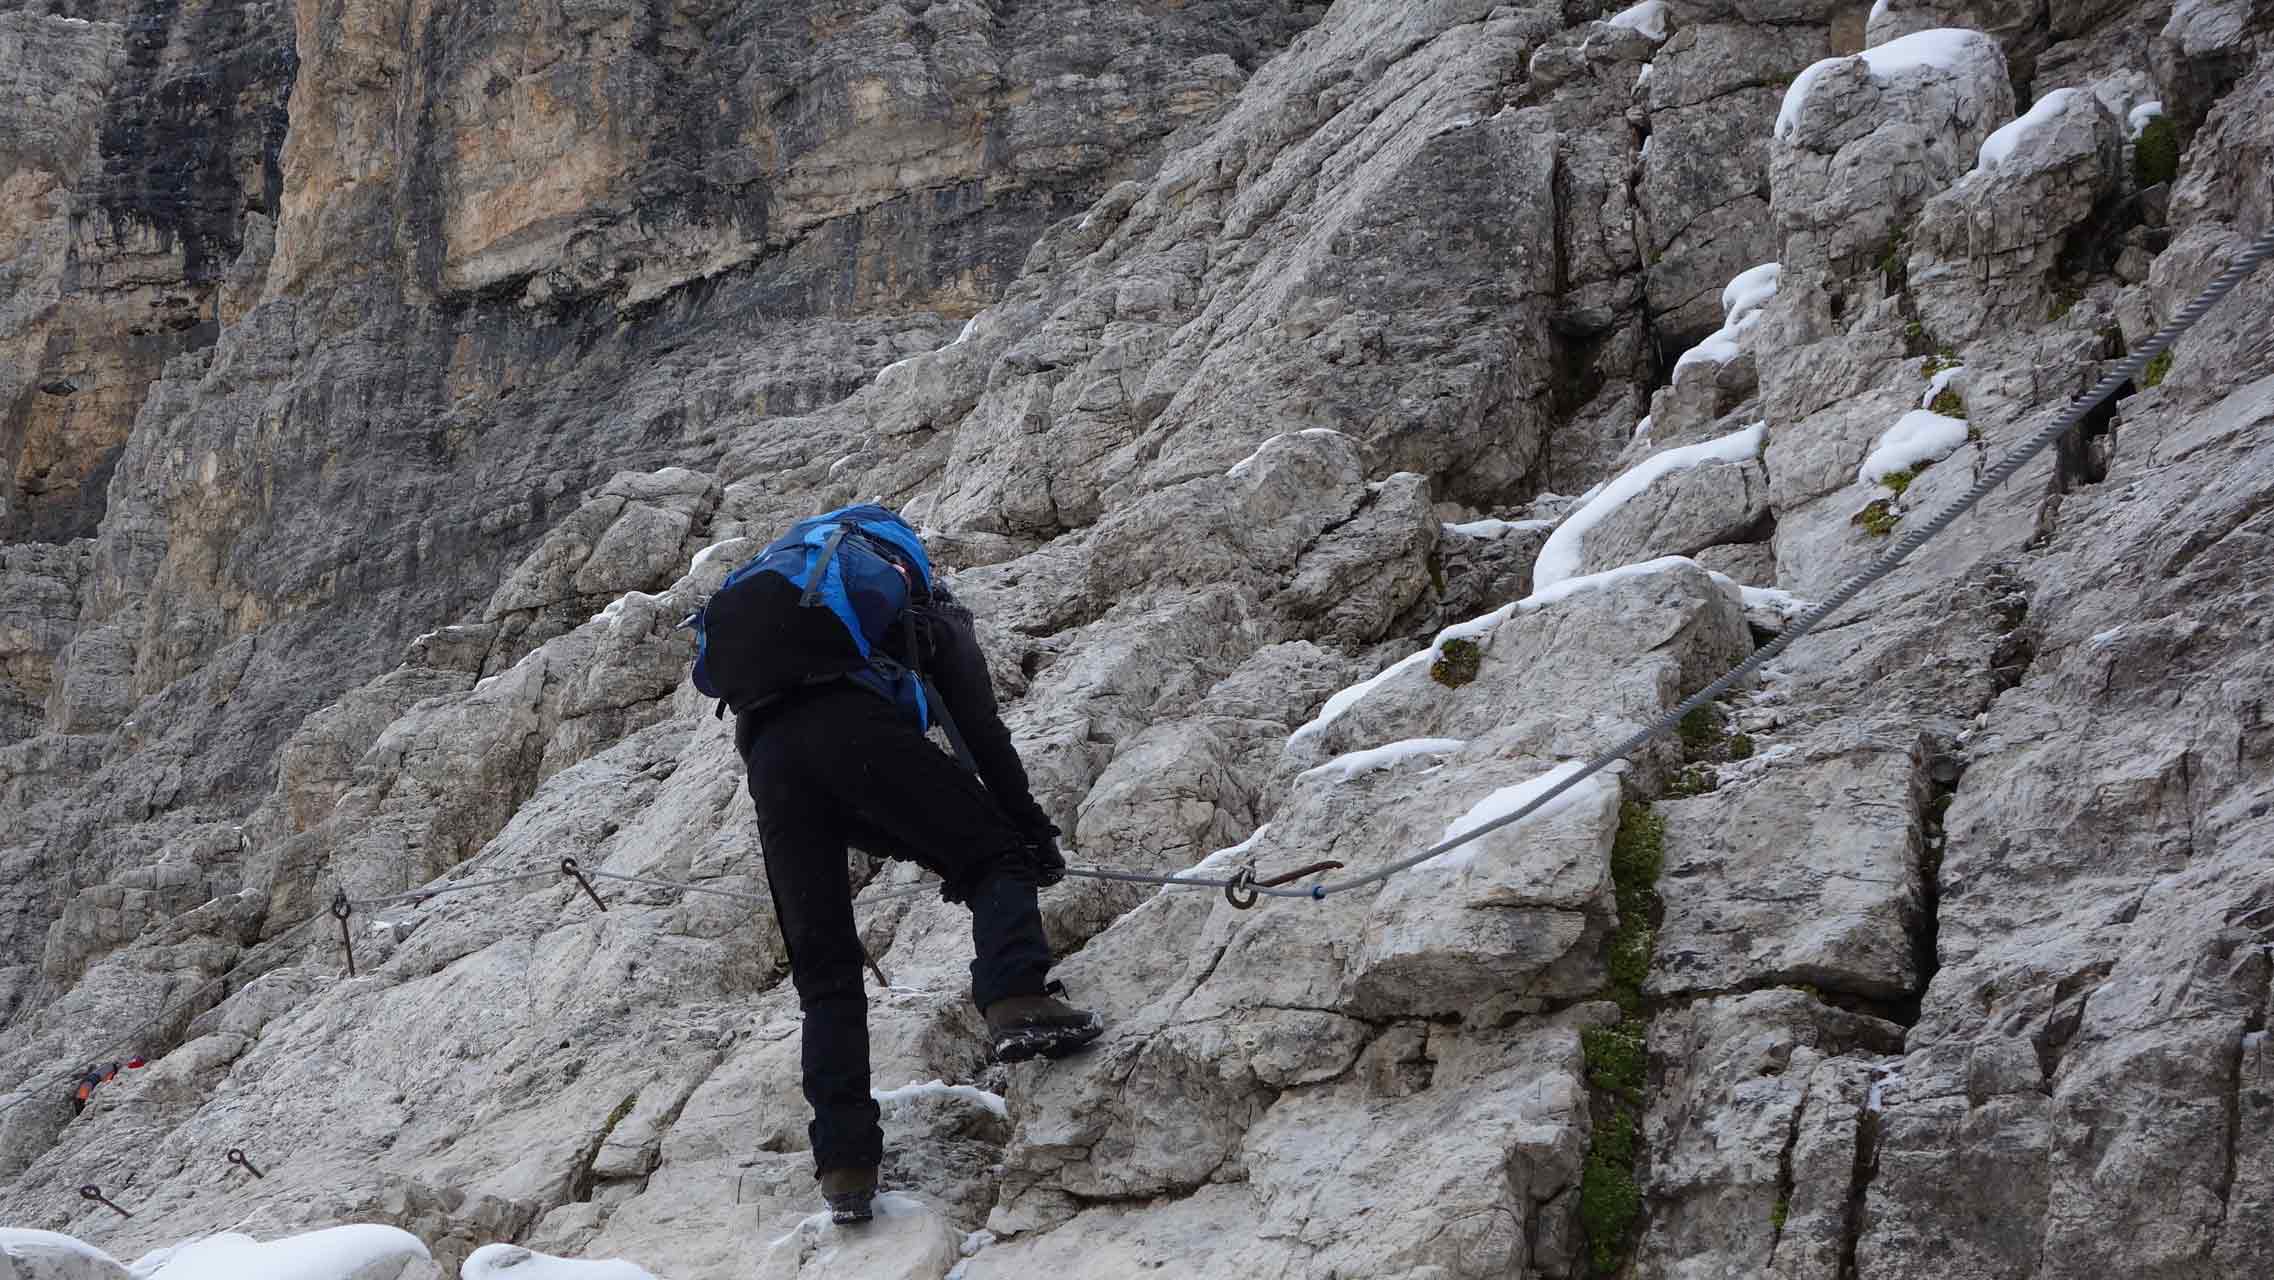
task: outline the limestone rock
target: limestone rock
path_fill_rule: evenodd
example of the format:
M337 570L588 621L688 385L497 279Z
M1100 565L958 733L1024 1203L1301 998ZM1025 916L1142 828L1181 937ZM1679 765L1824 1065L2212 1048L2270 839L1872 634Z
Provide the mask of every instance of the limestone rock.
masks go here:
M1815 63L1794 80L1776 122L1770 160L1771 212L1779 238L1774 257L1789 274L1824 269L1843 275L1880 256L1899 230L1922 204L1970 168L1983 138L2013 115L2013 95L2002 52L1994 41L1979 32L1946 29L1916 33L1858 55Z
M1901 1027L1829 1008L1794 990L1772 990L1700 1001L1652 1021L1649 1053L1666 1066L1643 1125L1654 1157L1645 1193L1654 1221L1636 1272L1651 1277L1714 1273L1836 1278L1856 1145L1866 1120L1864 1086L1872 1062L1901 1046Z
M1655 480L1643 494L1619 506L1603 521L1588 530L1581 544L1581 572L1598 572L1667 555L1691 556L1715 544L1740 541L1755 533L1769 513L1768 476L1757 461L1709 461L1701 465L1672 470Z
M77 628L79 586L86 570L86 545L25 544L0 548L0 647L0 744L21 741L45 727L47 704L58 681L56 666Z
M2076 89L2055 90L1984 144L1984 163L1923 206L1910 239L1907 274L1925 328L1943 343L1964 344L1996 327L2040 320L2054 303L2052 277L2072 232L2123 186L2124 136L2120 122L2090 93Z
M1666 866L1658 887L1665 912L1646 989L1654 994L1675 995L1731 990L1767 983L1802 984L1877 999L1895 999L1918 991L1921 973L1916 937L1925 917L1920 809L1928 791L1920 752L1899 750L1859 751L1811 758L1797 753L1773 761L1758 775L1697 798L1664 802ZM1807 815L1804 828L1787 828L1792 815Z

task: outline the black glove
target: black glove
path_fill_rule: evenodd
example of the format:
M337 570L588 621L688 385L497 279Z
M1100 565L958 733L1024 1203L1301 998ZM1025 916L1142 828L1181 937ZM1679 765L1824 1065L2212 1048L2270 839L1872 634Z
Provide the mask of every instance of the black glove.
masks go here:
M1063 881L1066 871L1066 863L1053 832L1029 837L1026 847L1026 861L1034 882L1038 888L1053 886Z

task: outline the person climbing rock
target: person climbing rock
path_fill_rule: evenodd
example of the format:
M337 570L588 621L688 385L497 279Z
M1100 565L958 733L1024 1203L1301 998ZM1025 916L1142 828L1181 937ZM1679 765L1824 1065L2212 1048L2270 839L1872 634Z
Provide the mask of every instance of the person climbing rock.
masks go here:
M863 952L853 913L847 846L920 865L941 877L945 899L968 906L973 920L972 993L999 1061L1064 1056L1097 1038L1101 1020L1050 995L1046 976L1052 960L1039 913L1037 892L1065 875L1057 829L1032 796L1028 777L998 710L972 616L937 582L916 531L885 508L863 504L803 521L730 576L694 619L701 637L694 682L736 712L735 737L756 811L762 854L804 1019L801 1066L817 1177L836 1222L868 1220L883 1156L879 1108L871 1093ZM937 720L963 761L938 750L924 733Z
M116 1078L123 1065L114 1061L105 1071L99 1064L92 1065L80 1076L72 1098L73 1115L77 1116L85 1111L96 1088Z

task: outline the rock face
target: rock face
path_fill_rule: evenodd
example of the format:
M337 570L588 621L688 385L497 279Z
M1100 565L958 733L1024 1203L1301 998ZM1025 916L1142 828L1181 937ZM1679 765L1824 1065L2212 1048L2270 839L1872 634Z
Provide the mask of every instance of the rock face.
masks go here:
M579 1263L664 1277L1357 1276L1423 1278L2256 1276L2274 1269L2270 1008L2268 543L2274 275L2212 310L2163 365L1742 688L1535 813L1383 880L1367 873L1503 816L1685 700L1959 492L2273 225L2274 49L2263 6L1653 4L1607 13L1461 0L575 4L553 10L65 0L0 20L0 631L0 1219L138 1256L241 1222L214 1250L354 1223L402 1242L387 1280ZM1227 878L1248 867L1332 892L1263 901L1075 878L1044 895L1058 978L1110 1025L1093 1052L1058 1063L992 1066L967 992L968 920L907 866L856 862L889 1196L865 1233L815 1221L797 1015L728 733L686 683L686 614L788 517L863 498L905 509L978 616L1006 717L1075 864ZM0 1268L116 1268L52 1236L36 1259L0 1232ZM2139 104L2165 101L2178 170L2147 173ZM67 1102L79 1071L136 1055L80 1113ZM72 1193L92 1180L136 1213L122 1219Z

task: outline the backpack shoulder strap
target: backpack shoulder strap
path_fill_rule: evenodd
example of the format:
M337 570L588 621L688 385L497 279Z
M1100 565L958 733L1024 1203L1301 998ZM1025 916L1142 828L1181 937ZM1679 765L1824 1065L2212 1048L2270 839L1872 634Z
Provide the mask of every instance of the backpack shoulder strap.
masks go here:
M819 600L826 578L828 568L839 546L850 531L850 525L838 524L828 536L814 565L800 600L800 606L813 608Z

